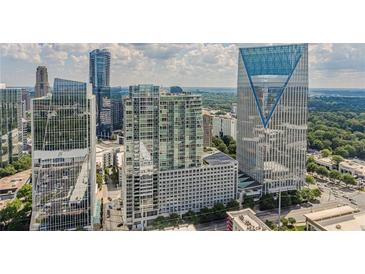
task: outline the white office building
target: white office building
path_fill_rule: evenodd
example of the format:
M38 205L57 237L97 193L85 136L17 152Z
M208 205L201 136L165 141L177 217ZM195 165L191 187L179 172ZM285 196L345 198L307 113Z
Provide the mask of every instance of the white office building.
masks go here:
M221 137L227 135L227 136L231 136L234 140L236 140L237 126L237 119L231 115L230 114L226 114L224 115L214 115L213 118L213 124L212 135Z
M237 181L238 165L237 161L233 159L221 152L214 152L213 154L203 158L204 162L202 166L194 168L182 169L163 171L159 172L159 214L169 214L174 213L183 214L190 210L197 211L205 207L212 208L216 203L221 203L225 204L232 200L236 199L237 187Z

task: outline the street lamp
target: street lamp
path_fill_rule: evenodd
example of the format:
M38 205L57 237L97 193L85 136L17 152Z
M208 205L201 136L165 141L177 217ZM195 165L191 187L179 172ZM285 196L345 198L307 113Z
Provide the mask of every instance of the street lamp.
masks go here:
M274 196L274 200L277 200L278 198L278 227L282 226L281 225L281 187L279 187L278 197L276 193Z

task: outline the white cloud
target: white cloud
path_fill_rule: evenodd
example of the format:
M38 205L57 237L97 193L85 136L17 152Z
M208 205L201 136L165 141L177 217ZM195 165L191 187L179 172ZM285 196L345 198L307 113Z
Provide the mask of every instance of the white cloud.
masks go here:
M88 53L95 48L108 48L112 55L112 71L111 80L113 85L127 85L142 82L171 85L176 84L184 85L225 86L236 86L238 47L243 46L254 46L258 44L79 44L0 44L1 55L9 61L16 60L34 65L33 71L38 64L48 65L50 74L61 77L72 75L73 79L86 81L88 72ZM365 73L365 44L311 44L309 48L309 58L311 86L331 86L339 84L339 76L342 81L342 85L365 85L362 80ZM34 79L24 79L18 81L34 83ZM2 66L3 74L12 73Z

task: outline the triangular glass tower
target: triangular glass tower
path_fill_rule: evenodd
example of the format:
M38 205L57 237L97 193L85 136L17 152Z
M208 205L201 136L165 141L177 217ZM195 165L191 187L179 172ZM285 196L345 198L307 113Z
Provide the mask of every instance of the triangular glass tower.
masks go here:
M241 48L239 52L246 70L250 85L256 101L257 106L263 125L266 128L278 102L298 63L303 53L304 46L303 44L296 45L287 45L271 47L249 48Z
M237 158L239 162L239 169L261 184L264 194L297 189L303 185L305 176L306 148L308 81L308 46L304 44L283 45L245 48L239 49L238 70L238 84L237 89L238 95L237 118Z

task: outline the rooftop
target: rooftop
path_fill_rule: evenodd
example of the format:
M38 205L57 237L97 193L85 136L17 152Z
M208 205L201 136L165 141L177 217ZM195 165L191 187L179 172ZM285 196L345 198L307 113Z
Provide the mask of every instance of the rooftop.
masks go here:
M228 215L236 225L240 227L242 230L247 231L269 231L270 229L267 225L258 218L253 210L249 208L237 211L233 211L227 212Z
M217 152L215 153L207 156L203 159L207 164L212 165L221 165L234 163L237 161L234 159L222 152Z
M356 171L357 174L360 174L365 175L365 161L363 161L356 159L351 159L353 160L346 159L339 164L341 168L347 168Z
M342 216L347 214L351 214L352 213L357 212L357 210L349 206L341 206L339 207L332 208L330 209L322 210L317 212L309 213L304 215L305 217L313 221L318 221L336 217L338 216Z
M304 216L313 223L319 227L323 230L328 231L365 231L365 212L358 212L360 211L349 206L342 206L340 207L324 210L318 212L306 214Z
M324 227L326 231L365 231L365 214L364 212L360 212L338 217L332 219L320 221L319 224L323 227Z
M5 178L0 179L0 190L17 189L21 187L22 187L22 185L26 183L26 181L30 178L31 174L31 169L30 169L18 173L11 176L3 177Z

